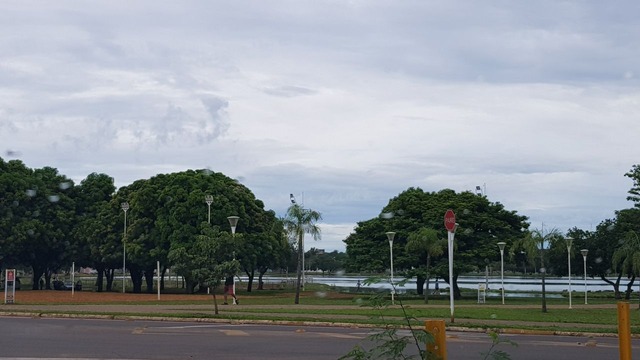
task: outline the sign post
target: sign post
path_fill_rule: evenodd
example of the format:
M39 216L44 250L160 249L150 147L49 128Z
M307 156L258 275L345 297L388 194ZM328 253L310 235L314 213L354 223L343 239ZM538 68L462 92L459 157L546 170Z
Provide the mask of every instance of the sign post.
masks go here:
M6 269L5 278L5 304L13 304L15 297L15 283L16 269Z
M454 303L453 268L453 245L456 227L456 220L454 211L450 209L446 211L444 219L445 228L447 229L448 233L448 250L449 270L450 304L451 322L454 323Z

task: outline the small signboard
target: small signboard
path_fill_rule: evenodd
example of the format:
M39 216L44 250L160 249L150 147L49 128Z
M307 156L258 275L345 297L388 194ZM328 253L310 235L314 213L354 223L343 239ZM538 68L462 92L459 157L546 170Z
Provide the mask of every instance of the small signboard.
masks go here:
M13 304L15 297L15 285L16 269L7 269L5 275L5 304Z

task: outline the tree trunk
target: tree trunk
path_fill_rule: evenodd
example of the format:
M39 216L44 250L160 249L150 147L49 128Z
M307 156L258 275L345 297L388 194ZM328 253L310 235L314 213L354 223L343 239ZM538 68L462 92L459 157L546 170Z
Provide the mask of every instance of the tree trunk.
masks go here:
M44 275L45 271L44 267L36 266L32 266L33 271L32 282L32 290L39 290L40 284L40 278Z
M141 293L143 289L141 289L143 281L142 282L143 275L143 271L141 270L136 266L130 266L129 268L132 282L133 284L133 293Z
M96 269L97 272L96 277L95 288L96 292L103 292L105 270L104 266L97 266Z
M165 266L164 265L161 269L160 289L163 290L165 289L165 275L167 271L167 267Z
M107 282L106 287L106 291L109 292L113 290L113 283L115 275L115 271L112 267L111 269L107 269L105 272L105 274Z
M247 292L251 292L252 290L253 281L255 276L255 270L253 269L249 272L244 272L247 274L248 278Z
M424 277L421 275L417 275L416 278L416 291L417 295L423 295L424 291L423 288L424 290L425 277Z
M210 293L212 294L214 302L214 314L217 315L219 314L218 307L217 299L216 297L215 288L211 289L213 288L209 287Z
M546 269L544 263L544 257L542 249L540 252L541 264L540 270L542 274L542 312L547 313L546 294L546 285L545 281L546 273Z
M613 286L614 291L614 295L616 300L620 300L621 299L621 295L619 289L619 285L621 278L622 274L619 274L616 281L614 282L608 279L605 275L601 274L600 277L603 281Z
M154 275L155 269L148 269L144 271L144 276L146 284L146 292L149 293L153 293L154 281Z
M635 275L633 275L630 280L631 281L627 284L627 288L625 292L625 300L630 300L631 294L633 290L632 288L635 281Z
M258 290L264 290L264 284L263 277L267 270L269 269L266 267L262 267L264 268L260 268L259 273L258 286Z
M459 275L454 275L453 279L454 285L453 283L454 298L455 300L459 300L463 297L461 297L461 292L457 282L458 276Z
M429 300L429 293L430 273L430 255L427 255L427 259L426 278L426 287L424 295L424 300L425 304L428 304Z
M303 235L302 232L299 236L298 243L298 253L297 272L297 276L296 291L294 303L299 305L300 291L301 287L302 271L302 260L304 255L302 247L303 241Z

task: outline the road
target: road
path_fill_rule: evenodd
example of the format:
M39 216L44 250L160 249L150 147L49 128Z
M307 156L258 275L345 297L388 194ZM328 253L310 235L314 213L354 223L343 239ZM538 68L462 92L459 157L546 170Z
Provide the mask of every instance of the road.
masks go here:
M357 344L367 344L366 336L371 332L367 329L352 328L218 324L190 322L130 321L115 320L0 317L0 359L144 359L260 359L271 360L306 359L313 360L336 359L345 354ZM617 338L601 338L519 335L502 335L507 339L517 343L517 347L502 343L497 348L510 354L512 359L522 360L549 359L577 360L619 358ZM489 350L491 343L489 336L481 333L459 333L449 332L447 343L449 359L482 359L481 353ZM640 340L634 340L633 354L640 354Z

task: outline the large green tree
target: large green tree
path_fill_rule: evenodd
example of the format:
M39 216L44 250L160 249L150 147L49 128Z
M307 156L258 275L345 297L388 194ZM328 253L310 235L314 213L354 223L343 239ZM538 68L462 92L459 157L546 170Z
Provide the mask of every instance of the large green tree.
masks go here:
M261 241L281 244L282 229L278 230L278 221L274 213L264 209L264 204L253 195L249 189L223 174L204 170L189 170L183 172L157 175L147 180L139 180L126 187L119 189L116 198L115 203L127 201L130 206L126 238L127 254L127 266L131 274L135 292L141 291L143 277L147 279L147 291L152 288L152 278L157 261L162 262L162 277L166 268L172 265L168 255L168 251L181 245L191 243L196 236L201 236L205 227L216 227L222 231L231 232L228 216L238 216L239 220L236 231L235 255L245 271L251 275L258 267L264 271L273 264L272 260L266 265L268 257L277 258L281 249L276 247L263 247ZM186 290L206 287L190 283ZM212 203L207 204L205 199L209 196Z
M113 255L116 249L112 245L120 236L116 237L113 225L116 221L114 216L109 216L111 209L109 205L115 192L114 179L106 174L91 173L74 188L74 196L76 200L76 225L73 232L74 240L73 253L78 265L90 267L97 270L96 285L96 290L100 292L104 289L104 278L107 277L107 290L111 290L113 278L113 271L108 272L109 264L115 262Z
M71 230L75 220L75 207L74 200L71 196L73 182L65 176L58 173L58 170L50 167L40 169L35 169L26 179L26 196L16 209L18 214L13 225L9 239L13 246L15 259L20 263L32 268L32 279L33 289L37 289L39 285L39 280L42 275L49 281L50 275L64 267L71 265L70 249L72 242Z
M461 294L457 282L459 274L484 268L486 260L499 259L496 242L504 241L510 244L523 237L528 226L527 218L512 211L506 210L502 204L489 202L487 198L468 191L457 193L453 190L447 189L436 192L426 192L419 188L410 188L394 198L383 208L379 217L358 223L354 231L346 240L348 260L347 268L351 271L378 272L388 269L390 260L388 243L385 233L389 231L397 232L393 245L394 267L401 271L420 266L419 259L407 253L406 246L409 235L424 227L435 229L439 232L439 238L446 238L446 231L444 227L444 215L447 209L454 210L459 225L455 237L454 274L452 287L456 298L460 298ZM436 275L448 282L448 271L447 260L443 257L434 263L434 271Z

